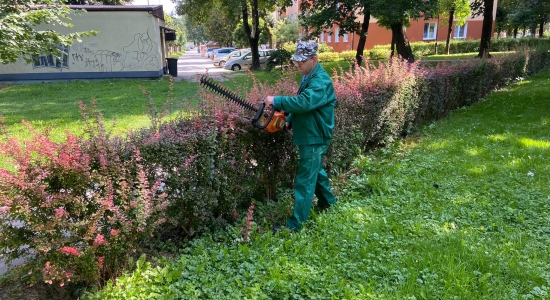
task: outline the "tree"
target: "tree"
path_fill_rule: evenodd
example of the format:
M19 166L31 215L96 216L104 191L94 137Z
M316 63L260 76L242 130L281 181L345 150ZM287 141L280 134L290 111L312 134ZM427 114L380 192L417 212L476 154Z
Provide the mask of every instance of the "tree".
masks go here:
M511 21L511 15L515 10L518 2L523 0L499 0L496 13L495 24L495 32L499 34L505 30L507 37L513 36L513 27Z
M299 28L298 23L292 21L287 19L283 20L280 20L275 28L274 32L276 39L276 43L277 47L278 47L285 43L290 42L295 42L299 37Z
M550 0L528 0L521 2L517 3L514 11L510 15L511 23L518 27L522 27L525 33L526 29L530 29L531 33L534 35L536 31L537 27L539 27L539 37L542 37L544 33L544 26L548 21L549 16L550 12Z
M212 11L217 17L215 18L210 18L210 20L204 24L205 33L212 40L217 42L223 46L233 46L233 33L238 24L229 16L225 12L225 11L218 8L213 8Z
M489 53L493 22L493 10L494 0L476 0L471 3L471 7L474 16L478 15L483 14L482 32L481 37L479 51L477 58L483 58L492 57Z
M232 34L232 37L236 45L240 47L245 47L245 45L248 45L248 39L246 35L245 34L244 27L242 23L239 23ZM260 34L259 43L261 44L265 44L269 42L269 39L266 32L262 31ZM260 27L264 29L264 22L261 18L260 21Z
M378 18L378 24L392 30L392 38L395 43L395 47L399 55L404 59L410 62L414 62L414 56L408 40L405 33L404 28L410 25L409 20L412 19L418 20L422 17L426 17L430 15L430 13L436 10L439 4L438 0L427 1L423 0L394 0L390 1L384 0L372 0L371 9L374 17Z
M214 17L219 17L212 14L212 8L217 7L225 9L228 17L232 18L236 16L242 20L244 30L248 40L252 55L252 60L251 69L255 70L260 68L258 45L259 47L260 30L259 21L262 11L268 12L273 10L276 6L285 7L290 5L292 0L182 0L177 7L177 12L181 15L185 14L189 17L191 24L205 24L208 19Z
M187 42L187 28L185 27L183 19L180 17L174 17L164 13L165 26L169 28L174 29L176 33L176 39L177 40L168 42L172 45L180 46L184 46Z
M335 25L339 26L339 35L343 35L347 33L354 33L360 36L357 48L356 59L358 66L362 63L364 49L368 33L368 29L371 12L370 7L372 0L303 0L300 6L301 16L300 23L309 30L309 37L319 36L322 32L327 31L332 34L331 28ZM358 22L358 17L363 15L363 22Z
M51 29L41 29L39 25L60 25L64 27L71 28L72 24L65 22L70 19L71 10L60 0L1 0L0 5L0 60L1 64L15 63L20 57L28 63L32 62L32 55L43 54L53 54L59 57L64 53L59 49L61 45L68 46L77 41L81 41L80 38L84 36L96 35L97 31L79 32L61 34Z
M445 50L448 55L450 51L450 42L453 26L453 21L456 20L456 25L464 25L466 19L471 13L470 5L468 0L440 0L439 11L443 16L448 18L446 22L448 26L448 30L446 36L446 46Z
M130 3L134 0L66 0L64 4L71 5L125 5L126 3Z
M183 15L181 18L185 28L186 28L188 40L193 41L195 45L198 45L202 43L206 43L208 40L204 27L202 25L198 25L194 26L190 24L189 20L187 15Z

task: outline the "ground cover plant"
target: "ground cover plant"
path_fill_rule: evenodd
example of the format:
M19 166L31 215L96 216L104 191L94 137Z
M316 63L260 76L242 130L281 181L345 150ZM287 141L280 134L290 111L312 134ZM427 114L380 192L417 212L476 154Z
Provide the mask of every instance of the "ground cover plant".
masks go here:
M245 244L234 231L214 234L195 240L181 251L180 257L172 260L161 260L154 268L142 258L135 270L95 294L87 294L88 299L356 299L546 299L550 285L549 232L550 168L546 162L550 159L550 120L547 113L550 108L548 99L550 71L491 94L479 104L455 111L447 118L426 126L416 135L392 146L378 150L356 161L356 169L345 177L347 181L337 185L339 204L327 213L314 215L304 231L298 234L284 232L279 234L261 233L256 226L262 221L253 215L249 241Z

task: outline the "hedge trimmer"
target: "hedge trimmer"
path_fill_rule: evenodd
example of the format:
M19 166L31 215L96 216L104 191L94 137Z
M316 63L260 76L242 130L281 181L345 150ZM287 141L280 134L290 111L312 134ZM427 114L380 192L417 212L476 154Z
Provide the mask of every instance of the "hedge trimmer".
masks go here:
M274 107L267 109L264 101L260 101L260 106L256 109L252 104L241 98L235 93L215 82L212 78L207 78L204 74L200 79L200 84L206 87L210 90L225 98L234 102L244 108L251 111L255 112L254 116L251 120L252 125L257 128L266 130L268 132L273 133L283 129L286 123L286 118L284 113L275 110Z

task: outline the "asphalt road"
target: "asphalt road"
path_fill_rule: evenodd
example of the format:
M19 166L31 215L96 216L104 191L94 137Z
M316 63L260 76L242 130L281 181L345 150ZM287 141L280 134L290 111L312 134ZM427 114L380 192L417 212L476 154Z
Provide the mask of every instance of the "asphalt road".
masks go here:
M218 80L223 80L223 77L230 76L236 72L217 67L213 65L213 60L207 57L202 57L201 54L197 53L196 48L188 51L179 58L177 63L178 69L177 80L197 81L200 76L208 72L209 76L215 78Z

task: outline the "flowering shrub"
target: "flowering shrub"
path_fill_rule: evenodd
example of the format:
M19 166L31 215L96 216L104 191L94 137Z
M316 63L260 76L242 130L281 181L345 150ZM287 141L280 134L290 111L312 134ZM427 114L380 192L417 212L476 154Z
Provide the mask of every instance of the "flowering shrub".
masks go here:
M156 174L163 179L163 187L171 204L168 210L168 222L173 228L163 227L169 231L175 231L180 235L191 236L204 231L214 224L220 224L236 220L234 214L238 208L246 207L252 198L275 198L275 191L278 185L291 186L295 168L295 155L291 142L290 132L286 131L271 134L253 127L248 119L253 113L244 111L229 101L209 93L202 93L200 114L192 117L181 117L161 125L158 131L154 129L145 129L133 134L131 143L139 148L144 162L149 168L148 174ZM297 88L297 84L284 68L282 78L275 85L265 85L255 80L252 89L241 87L233 90L251 90L241 97L254 104L270 94L293 94Z
M139 239L150 235L156 227L164 222L164 211L168 204L163 193L159 192L160 180L150 183L142 165L139 150L131 147L124 148L121 140L108 138L100 120L86 113L87 109L82 104L83 112L88 121L87 132L93 138L85 140L66 133L66 141L60 144L52 142L47 131L43 133L36 132L28 123L24 122L34 135L31 140L23 141L8 136L0 145L0 155L8 159L14 166L13 170L0 169L0 253L10 261L22 257L27 257L26 267L31 277L31 283L41 280L51 284L56 283L63 287L68 281L100 286L110 279L121 273Z
M550 62L550 56L546 51L542 52L525 52L483 60L474 60L464 61L459 64L443 63L433 68L423 68L416 63L412 64L394 58L386 64L381 63L376 67L369 63L364 67L352 69L346 72L335 73L334 84L338 102L335 112L336 124L332 146L327 154L328 160L328 169L335 171L345 170L359 153L377 147L383 146L411 133L419 126L442 117L457 108L475 103L486 96L489 92L507 84L518 78L535 73L547 67Z

